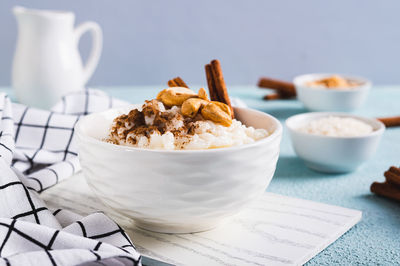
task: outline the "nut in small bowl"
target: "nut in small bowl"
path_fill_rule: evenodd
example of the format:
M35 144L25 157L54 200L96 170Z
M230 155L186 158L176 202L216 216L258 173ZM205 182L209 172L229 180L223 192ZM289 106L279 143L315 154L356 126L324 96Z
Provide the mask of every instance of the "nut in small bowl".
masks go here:
M373 84L365 78L339 74L319 73L317 74L309 74L297 76L293 81L294 85L295 85L298 98L304 105L308 109L312 111L328 111L347 112L355 110L363 105L367 98L370 89Z

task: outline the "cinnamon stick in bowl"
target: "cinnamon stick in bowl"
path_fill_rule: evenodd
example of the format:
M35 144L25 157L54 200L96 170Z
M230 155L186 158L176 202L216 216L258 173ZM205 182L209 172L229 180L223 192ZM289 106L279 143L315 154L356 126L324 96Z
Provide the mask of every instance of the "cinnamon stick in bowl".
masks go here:
M206 77L210 95L210 99L213 101L218 101L224 103L230 107L232 115L232 118L234 118L234 111L228 94L226 85L224 80L221 66L219 60L213 60L205 66Z
M187 84L181 79L183 78L177 77L176 78L169 80L167 84L168 84L169 87L182 87L189 88Z

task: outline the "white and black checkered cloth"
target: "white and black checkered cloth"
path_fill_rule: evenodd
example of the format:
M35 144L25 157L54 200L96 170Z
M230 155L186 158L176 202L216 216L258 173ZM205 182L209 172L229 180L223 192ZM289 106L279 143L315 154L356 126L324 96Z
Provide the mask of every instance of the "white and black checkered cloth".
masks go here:
M74 138L74 126L81 115L103 110L126 103L114 99L100 91L90 89L83 92L68 95L50 111L36 109L13 103L5 94L0 94L0 252L0 265L128 265L141 265L141 257L124 231L114 222L102 213L98 212L86 217L82 217L67 210L49 210L39 197L39 193L80 170Z

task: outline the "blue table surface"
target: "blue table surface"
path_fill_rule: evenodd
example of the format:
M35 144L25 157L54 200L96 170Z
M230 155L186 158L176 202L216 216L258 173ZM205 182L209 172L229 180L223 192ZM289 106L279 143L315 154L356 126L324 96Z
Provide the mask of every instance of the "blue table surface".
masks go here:
M355 172L346 174L333 175L316 172L306 168L302 161L296 156L290 142L287 130L284 129L280 155L275 175L267 191L281 194L359 210L363 211L363 218L357 225L307 263L307 265L336 264L342 265L369 264L389 265L400 264L400 203L372 194L369 189L372 182L385 180L383 174L391 165L400 165L400 127L387 129L377 152L374 157ZM290 116L307 111L298 100L263 101L262 96L266 94L267 90L259 89L253 86L233 86L229 88L230 96L241 98L249 107L272 114L282 122ZM367 102L364 107L353 113L371 117L400 115L400 86L373 87ZM125 87L99 87L103 90L116 97L135 103L140 103L147 99L155 98L156 93L165 86L129 86ZM0 91L5 91L12 94L11 90L3 87Z

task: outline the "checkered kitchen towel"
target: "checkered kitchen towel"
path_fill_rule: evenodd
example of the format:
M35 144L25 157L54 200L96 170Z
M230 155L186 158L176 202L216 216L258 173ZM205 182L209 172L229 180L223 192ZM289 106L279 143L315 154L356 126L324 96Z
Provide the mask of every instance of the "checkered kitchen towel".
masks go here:
M5 94L0 94L0 256L0 265L75 265L79 264L90 265L140 265L141 258L129 238L118 225L102 213L95 213L86 217L82 217L66 210L49 210L37 194L56 184L61 180L70 176L80 170L74 139L74 127L80 116L126 103L113 99L100 91L92 90L86 91L66 96L50 111L40 110L13 103Z

